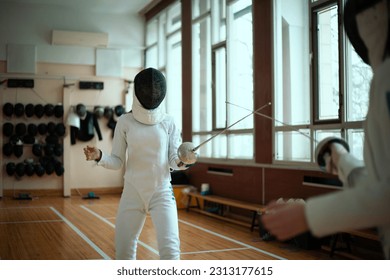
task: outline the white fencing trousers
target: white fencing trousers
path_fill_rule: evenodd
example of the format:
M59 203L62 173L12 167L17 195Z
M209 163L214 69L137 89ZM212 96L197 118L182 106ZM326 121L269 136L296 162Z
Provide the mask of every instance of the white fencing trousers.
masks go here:
M152 219L157 236L158 247L160 259L169 260L176 260L180 259L180 245L178 225L178 216L176 203L171 184L168 184L154 193L149 202L145 202L142 197L134 187L129 186L125 186L119 205L116 221L115 243L116 249L116 260L136 260L137 242L145 222L146 216L149 213Z

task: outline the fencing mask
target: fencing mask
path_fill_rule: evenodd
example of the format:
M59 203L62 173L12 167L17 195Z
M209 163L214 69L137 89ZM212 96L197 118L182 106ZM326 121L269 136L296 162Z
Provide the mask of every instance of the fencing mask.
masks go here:
M134 80L134 86L135 94L138 100L145 109L150 110L157 108L161 103L165 97L166 93L166 81L164 75L159 71L153 68L148 68L143 70L137 74Z

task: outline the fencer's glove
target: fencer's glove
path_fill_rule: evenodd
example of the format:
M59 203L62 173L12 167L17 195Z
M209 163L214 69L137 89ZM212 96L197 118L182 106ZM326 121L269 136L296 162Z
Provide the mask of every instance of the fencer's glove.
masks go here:
M86 157L87 162L88 161L95 160L97 162L101 160L102 154L101 150L100 150L95 147L88 146L83 149Z
M194 151L195 147L193 143L191 142L184 142L179 146L178 151L177 151L180 162L178 163L178 167L183 167L181 166L188 167L195 164L197 160L198 154Z
M327 137L320 141L316 147L315 152L315 159L317 163L321 170L325 172L329 172L333 173L332 170L337 169L337 166L332 166L331 150L330 146L332 145L330 144L336 143L341 144L349 153L349 147L348 143L344 140L340 138L334 137Z

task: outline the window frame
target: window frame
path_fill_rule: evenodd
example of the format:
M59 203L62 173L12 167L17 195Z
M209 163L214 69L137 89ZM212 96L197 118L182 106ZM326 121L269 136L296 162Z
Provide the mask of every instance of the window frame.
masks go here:
M181 47L182 43L181 28L182 30L181 15L181 0L176 0L171 3L165 8L146 21L145 35L144 68L153 67L161 71L166 76L168 87L174 87L178 86L180 89L180 97L183 97L180 79L180 84L175 81L170 79L170 72L181 72L182 65L175 65L175 67L180 67L181 71L177 70L170 71L168 59L169 57L171 39L177 37L175 36L180 35L180 40L174 44ZM178 109L181 113L182 103L182 98L177 102L179 98L175 98L174 94L178 94L179 92L170 90L171 94L167 94L161 105L165 110L175 118L175 123L182 132L183 128L182 126L183 120L182 114L177 113ZM149 34L148 26L152 27L155 34ZM169 112L171 107L180 108ZM147 61L150 56L153 61ZM148 39L153 35L153 40ZM170 106L171 104L175 104L175 106Z
M210 30L211 34L209 50L211 62L210 77L211 84L209 85L211 89L211 119L210 130L198 129L192 130L192 137L198 139L207 136L209 138L219 134L220 141L226 145L225 150L221 153L221 145L214 143L209 144L209 147L202 148L206 150L207 156L199 155L201 159L205 159L237 161L255 161L254 144L254 125L254 117L252 128L236 128L234 127L227 129L232 122L237 121L237 119L232 120L229 111L228 104L217 104L217 90L215 82L216 80L216 52L222 48L225 48L225 93L226 101L229 101L229 75L230 71L229 52L230 52L229 41L222 36L214 33L221 27L226 27L226 37L229 32L228 6L235 3L235 1L227 0L220 0L218 1L212 1L209 6L209 9L200 14L193 14L191 24L193 26L208 18L210 23ZM246 137L249 133L252 137L253 146L250 158L243 154L237 157L232 153L231 144L235 136L239 136ZM217 121L217 111L221 106L225 106L225 116L224 125ZM213 9L218 4L224 3L225 8L218 7L218 14ZM243 15L247 14L247 8L252 8L254 2L250 1L250 6L244 8ZM199 108L193 107L193 113L199 112ZM197 73L198 69L193 69L193 73ZM253 32L252 35L252 43L251 47L253 48ZM221 25L214 26L215 23L219 23ZM242 114L248 114L244 110ZM217 16L218 20L212 17ZM198 126L193 124L193 128ZM254 95L254 90L251 91ZM195 0L193 3L197 3ZM226 17L223 17L224 13ZM250 109L253 110L252 106Z
M351 46L347 38L343 27L342 20L343 11L345 0L321 0L315 1L313 0L308 2L309 40L310 66L310 120L308 124L302 123L290 124L275 120L273 123L273 146L274 154L272 162L274 164L311 167L316 167L314 155L316 146L325 136L333 133L347 140L355 143L352 138L356 137L364 137L362 132L365 115L363 111L358 112L364 115L358 115L357 119L351 119L347 115L349 110L352 110L353 104L350 100L356 97L354 92L349 87L352 77L350 74L353 70L351 62ZM319 85L317 77L318 73L318 49L316 49L317 38L316 29L317 24L315 14L319 11L330 7L337 4L338 48L338 60L339 104L338 119L319 120L318 115ZM288 149L285 157L284 153L284 147L278 142L278 134L283 133L288 137L288 133L302 133L298 130L304 130L308 133L307 137L311 139L310 142L310 158L303 160L293 157L289 158ZM362 155L360 144L357 144L354 153L360 156ZM275 81L278 81L279 77L278 70L274 71ZM283 147L281 150L281 155L278 156L279 147ZM370 79L368 78L361 83L367 83ZM364 140L356 138L358 143ZM353 149L354 145L350 143L350 148ZM274 101L277 100L277 96L273 96ZM274 63L278 60L274 56ZM284 139L279 137L284 141L289 138ZM274 0L274 7L276 5Z
M224 49L225 53L224 61L225 65L225 71L224 75L225 85L225 93L224 91L225 100L228 100L227 83L227 78L228 74L227 69L227 51L226 40L212 46L211 66L212 76L212 131L217 132L226 129L227 125L228 115L227 105L225 103L224 107L225 119L223 127L218 125L218 107L222 107L217 104L218 96L216 95L222 94L218 90L216 81L217 79L217 71L216 52L219 50Z
M311 80L312 86L312 121L314 125L328 124L332 124L336 123L341 124L344 120L344 86L344 67L345 61L344 57L343 30L341 27L341 16L342 6L340 0L326 0L322 1L310 2L310 15L309 17L311 29L310 43L312 56L312 76ZM336 4L338 10L337 14L338 20L338 60L339 64L338 66L339 100L338 117L334 119L320 120L319 105L319 96L320 92L319 87L319 63L317 58L319 57L318 37L318 32L317 27L318 23L316 14L321 11L328 9Z

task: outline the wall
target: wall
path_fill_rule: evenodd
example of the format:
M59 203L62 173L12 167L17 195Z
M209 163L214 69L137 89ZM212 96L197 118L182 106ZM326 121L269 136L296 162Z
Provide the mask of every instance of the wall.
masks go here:
M124 105L127 110L131 107L132 97L132 88L126 80L131 80L143 65L143 19L138 15L83 13L77 10L50 5L21 5L17 3L7 2L2 4L0 11L0 81L5 81L10 78L25 78L34 79L35 85L33 89L21 88L9 89L6 82L0 85L0 99L1 109L5 102L17 103L52 104L63 103L65 114L63 118L55 121L66 123L68 113L72 106L82 103L91 111L95 105L109 106ZM29 145L25 145L23 157L18 159L14 156L8 157L0 155L1 176L0 187L0 196L16 194L20 191L36 194L51 194L68 196L72 193L78 192L84 194L88 191L107 191L122 188L123 170L114 171L95 166L94 163L86 161L82 150L85 145L95 145L107 152L111 151L112 131L107 125L107 119L103 118L98 120L103 136L102 142L98 140L97 135L89 142L77 141L75 145L70 145L69 126L66 124L66 134L63 140L64 154L61 158L65 168L64 176L50 175L16 178L8 176L5 171L5 164L10 161L22 161L26 158L34 158ZM52 30L62 30L80 32L94 32L108 33L108 47L67 45L51 45ZM19 70L11 70L10 53L26 46L35 50L35 56L32 60L34 70L30 71L29 65L23 65L23 61L18 61L18 53L12 55L13 62ZM103 51L103 63L109 63L112 53L120 65L107 65L113 69L97 76L96 68L99 56L98 51ZM104 90L79 90L78 85L79 81L97 81L104 82ZM49 122L49 118L31 118L7 119L1 112L0 123L7 121L32 123ZM6 137L1 137L0 143L2 147ZM21 52L19 58L26 54ZM44 141L41 137L36 141Z
M69 46L51 45L52 30L59 30L83 32L109 33L109 48L118 49L122 50L123 54L123 67L140 67L142 64L143 52L143 20L139 15L107 14L79 11L74 9L55 6L43 5L23 5L10 2L2 3L0 11L0 60L6 60L7 54L6 48L8 44L29 44L37 46L37 61L41 62L58 63L95 65L95 48L84 46Z
M241 165L200 162L190 168L188 172L190 183L200 190L201 183L208 183L213 194L235 199L256 203L265 204L273 200L281 198L301 198L305 199L309 197L327 193L331 191L335 191L338 187L331 187L325 184L321 188L321 185L304 182L304 176L319 178L328 178L329 176L322 172L313 170L295 169L288 167L265 165Z

